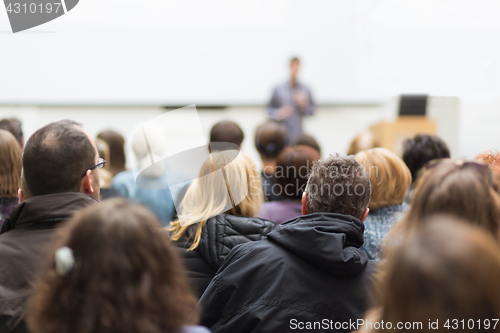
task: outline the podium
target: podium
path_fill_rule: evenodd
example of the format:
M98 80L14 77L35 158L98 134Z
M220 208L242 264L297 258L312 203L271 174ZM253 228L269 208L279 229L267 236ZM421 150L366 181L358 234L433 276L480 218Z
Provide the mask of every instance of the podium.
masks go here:
M371 126L370 130L379 140L381 146L390 150L400 156L402 155L402 144L405 139L413 137L417 134L423 134L436 135L436 122L424 116L401 116L394 121L390 122L383 122Z

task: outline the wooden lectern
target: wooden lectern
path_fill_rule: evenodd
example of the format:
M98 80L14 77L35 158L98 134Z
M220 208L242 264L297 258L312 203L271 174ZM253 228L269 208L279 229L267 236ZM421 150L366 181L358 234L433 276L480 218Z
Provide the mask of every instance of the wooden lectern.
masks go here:
M424 116L400 116L397 120L390 122L382 122L370 127L370 131L379 139L381 146L390 150L400 156L402 155L402 144L405 139L410 138L418 134L425 134L436 135L436 123L432 120Z

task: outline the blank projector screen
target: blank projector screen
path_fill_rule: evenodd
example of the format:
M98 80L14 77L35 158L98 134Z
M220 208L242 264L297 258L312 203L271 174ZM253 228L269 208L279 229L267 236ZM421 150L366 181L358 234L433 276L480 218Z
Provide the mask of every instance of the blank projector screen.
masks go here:
M81 0L73 10L49 23L12 35L6 11L0 10L0 104L157 105L259 105L268 103L273 87L287 79L289 58L296 55L303 60L299 78L311 88L316 104L376 101L402 93L412 94L451 95L481 100L496 98L500 91L500 19L500 1L378 0L323 0L307 1L285 0Z

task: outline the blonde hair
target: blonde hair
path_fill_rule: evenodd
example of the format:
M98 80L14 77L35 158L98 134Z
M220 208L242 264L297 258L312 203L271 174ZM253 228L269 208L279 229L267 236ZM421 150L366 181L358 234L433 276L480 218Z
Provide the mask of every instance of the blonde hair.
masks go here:
M383 148L373 148L359 153L354 156L359 163L363 164L369 173L372 186L372 191L369 208L374 209L397 204L402 204L404 200L412 179L410 171L402 159L387 149Z
M193 250L197 248L200 242L202 229L209 218L223 213L240 216L254 216L260 208L263 198L260 176L254 163L249 157L239 151L231 150L210 153L210 158L205 161L200 171L199 176L190 186L180 205L179 220L171 222L171 226L168 230L173 232L172 240L179 240L186 232L191 225L198 223L192 244L187 250Z
M360 152L366 150L380 146L380 143L377 137L371 132L367 131L359 134L352 140L347 151L347 155L355 155Z
M9 132L4 130L0 130L0 159L3 163L0 163L0 197L16 197L20 186L21 180L22 158L22 149L15 137Z

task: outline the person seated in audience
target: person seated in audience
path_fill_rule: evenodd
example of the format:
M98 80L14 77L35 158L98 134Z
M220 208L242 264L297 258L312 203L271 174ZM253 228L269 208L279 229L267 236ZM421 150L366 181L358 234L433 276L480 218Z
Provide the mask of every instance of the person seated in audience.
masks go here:
M293 145L296 146L303 145L308 146L314 149L321 155L321 148L320 146L314 137L310 135L302 133L299 136Z
M18 196L18 191L20 188L20 184L22 165L22 149L15 137L9 132L4 130L0 130L0 210L0 227L1 227L5 219L14 206L19 203Z
M19 119L15 118L5 118L1 120L0 121L0 129L5 130L11 133L16 139L20 145L22 149L24 148L24 144L25 144L23 132L22 127L22 123Z
M229 150L234 149L238 146L241 151L241 146L244 139L244 133L237 123L230 121L221 121L212 126L210 133L210 142L208 146L209 152L214 151ZM175 200L175 207L179 207L188 189L190 184L188 184L183 187L179 189L178 193L173 196ZM174 215L176 218L177 216L175 213Z
M262 201L262 195L260 178L253 162L243 153L233 150L212 152L210 158L206 160L200 171L199 176L190 186L180 206L179 220L171 222L171 226L168 230L172 232L171 239L178 248L182 255L192 284L201 296L231 249L241 243L263 239L274 228L274 223L254 217L259 208Z
M255 133L255 146L260 155L262 163L261 180L266 201L275 201L283 199L278 195L280 194L273 193L273 187L276 183L274 176L277 158L280 153L286 146L286 142L287 130L286 126L276 121L270 120L258 126Z
M36 131L26 143L23 156L23 176L19 198L20 204L13 208L3 225L0 234L0 273L0 327L7 332L26 332L24 317L24 303L30 292L30 287L40 262L39 255L46 244L50 242L53 232L64 221L71 217L75 211L97 202L99 197L99 176L96 169L105 163L100 161L94 142L88 133L82 129L81 125L69 120L64 120L49 124ZM29 195L22 190L29 187Z
M180 333L209 333L208 329L188 325L197 323L198 314L192 312L196 304L196 299L186 282L180 260L169 242L168 238L161 230L157 219L150 211L138 205L130 204L124 199L111 199L100 205L93 206L80 212L58 231L53 245L48 253L48 263L37 280L27 306L27 322L31 333L137 332Z
M244 133L238 124L232 121L220 121L214 125L211 129L210 134L210 142L217 142L224 143L224 142L236 145L241 149L241 146L244 139ZM218 146L216 150L223 150L226 148L223 146ZM234 149L234 146L228 145L226 149Z
M102 140L108 145L109 149L109 160L107 160L108 167L107 169L115 176L119 173L126 170L126 161L124 145L125 145L125 140L121 134L113 130L107 130L98 134L97 137Z
M105 199L119 196L119 194L113 186L112 187L113 176L109 170L106 163L103 168L99 168L98 170L100 181L100 198ZM95 142L100 158L104 159L105 161L109 160L109 148L105 141L97 138L96 137Z
M174 203L172 194L166 178L175 177L162 161L162 157L168 143L162 129L158 126L149 126L148 131L148 146L145 145L144 136L142 131L137 131L132 134L130 138L131 142L131 147L137 162L136 170L130 170L124 171L116 175L113 179L113 187L121 197L126 198L137 203L143 204L154 212L164 226L168 226L174 214ZM151 154L155 160L160 162L151 164Z
M450 152L445 142L438 137L433 135L419 134L414 137L406 140L403 143L403 152L402 159L408 167L412 176L412 184L405 200L409 205L412 201L416 186L419 172L425 164L433 160L437 159L450 158Z
M280 154L277 159L277 164L275 170L275 175L276 183L274 192L279 193L284 199L279 201L269 202L264 202L261 206L258 216L264 219L272 221L277 224L284 222L302 215L302 206L301 201L302 195L314 162L320 159L319 151L307 146L286 147Z
M495 151L484 151L476 156L473 160L483 163L488 164L493 172L495 173L497 181L500 185L500 153Z
M418 228L421 222L435 214L450 214L467 220L491 233L494 237L499 238L500 214L500 198L498 184L495 180L495 176L488 165L475 162L453 161L449 159L444 159L431 162L423 168L421 178L418 183L410 208L400 222L392 229L383 245L383 254L390 253L391 249L399 245L402 237L413 229Z
M447 332L451 330L476 332L489 331L499 332L500 328L496 325L500 316L500 249L498 241L483 229L459 222L456 218L439 216L428 220L423 220L419 229L404 241L387 263L387 274L379 286L380 294L378 301L379 308L369 311L364 322L359 328L358 333L380 332ZM399 328L397 323L403 323ZM375 328L377 322L379 330Z
M357 135L351 142L347 151L347 155L355 155L361 151L370 149L380 147L380 143L378 139L372 132L367 131Z
M404 201L406 194L411 183L411 174L405 163L396 155L387 149L383 148L375 148L363 151L355 155L356 160L364 166L370 175L370 181L372 185L372 192L369 206L370 212L364 222L365 227L363 248L367 252L369 259L380 259L381 244L384 238L394 226L403 216L409 207Z
M334 322L343 322L362 318L367 304L368 292L375 266L374 261L369 261L366 252L361 249L363 242L363 220L367 217L370 194L370 178L364 167L351 156L335 155L315 163L307 184L302 201L302 211L304 215L285 222L269 233L266 240L239 245L231 251L201 298L199 305L204 311L201 323L216 332L287 332L300 327L298 323L315 322L328 318ZM314 331L330 331L330 329L321 328Z

